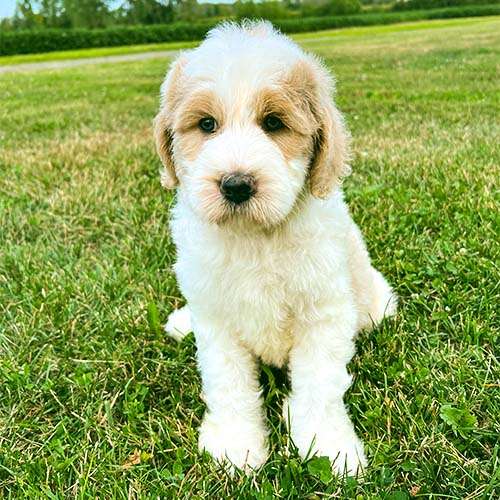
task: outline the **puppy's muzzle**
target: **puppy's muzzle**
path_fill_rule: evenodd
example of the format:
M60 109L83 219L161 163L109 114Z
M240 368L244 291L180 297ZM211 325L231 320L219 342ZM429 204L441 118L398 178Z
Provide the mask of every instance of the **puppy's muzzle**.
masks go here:
M250 199L256 193L255 184L255 180L251 175L239 173L225 175L221 180L220 190L224 197L229 201L235 204L240 204Z

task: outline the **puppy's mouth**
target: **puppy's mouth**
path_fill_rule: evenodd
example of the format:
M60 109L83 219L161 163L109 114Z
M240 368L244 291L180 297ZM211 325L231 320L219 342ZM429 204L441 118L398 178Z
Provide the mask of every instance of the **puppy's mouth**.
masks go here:
M233 201L218 193L204 199L202 209L203 216L210 223L222 226L234 224L246 226L250 225L269 228L282 221L283 215L274 202L262 192L256 189L253 195L242 201Z
M203 178L197 188L197 198L198 202L194 201L194 205L199 215L208 222L220 226L235 225L242 228L248 228L252 227L269 229L281 223L286 217L291 207L284 207L283 203L275 189L271 189L265 181L245 172L236 172L223 175L217 179L211 178Z
M282 222L284 215L276 204L268 197L257 190L249 199L239 203L235 203L222 198L221 205L220 217L212 221L220 226L231 224L243 225L245 227L254 226L269 229L277 225Z

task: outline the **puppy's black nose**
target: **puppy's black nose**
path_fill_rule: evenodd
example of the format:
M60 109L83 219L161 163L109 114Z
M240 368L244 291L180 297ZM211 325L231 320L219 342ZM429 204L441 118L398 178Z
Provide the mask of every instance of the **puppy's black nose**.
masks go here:
M255 192L255 182L252 176L240 173L235 173L224 176L221 181L220 188L221 192L226 199L236 204L239 204L244 202L251 198Z

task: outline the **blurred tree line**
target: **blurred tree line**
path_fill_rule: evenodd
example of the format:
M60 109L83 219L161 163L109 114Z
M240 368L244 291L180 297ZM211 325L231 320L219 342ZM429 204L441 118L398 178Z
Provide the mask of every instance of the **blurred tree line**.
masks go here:
M236 19L251 18L283 19L302 16L320 16L358 13L361 9L360 0L240 0L233 3L200 3L196 0L126 0L120 3L115 0L18 0L14 16L1 21L0 25L3 30L58 28L100 28L119 25L135 25L166 24L178 21L192 21L213 18L225 19L230 18ZM369 3L374 0L362 0Z
M264 18L272 20L280 20L356 14L362 11L367 12L394 10L430 9L439 7L460 6L483 4L498 4L500 0L237 0L233 3L200 3L195 0L17 0L15 14L10 18L0 20L1 31L53 28L101 28L117 26L138 25L169 24L178 21L186 21L255 18ZM220 0L226 2L231 0Z

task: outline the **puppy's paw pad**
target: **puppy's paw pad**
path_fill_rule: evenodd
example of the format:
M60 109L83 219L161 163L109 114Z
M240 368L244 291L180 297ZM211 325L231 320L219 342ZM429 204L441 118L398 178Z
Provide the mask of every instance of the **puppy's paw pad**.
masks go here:
M188 306L185 306L180 309L174 310L169 316L167 322L164 328L167 334L171 337L179 341L183 339L187 334L191 332L191 319L190 312Z

